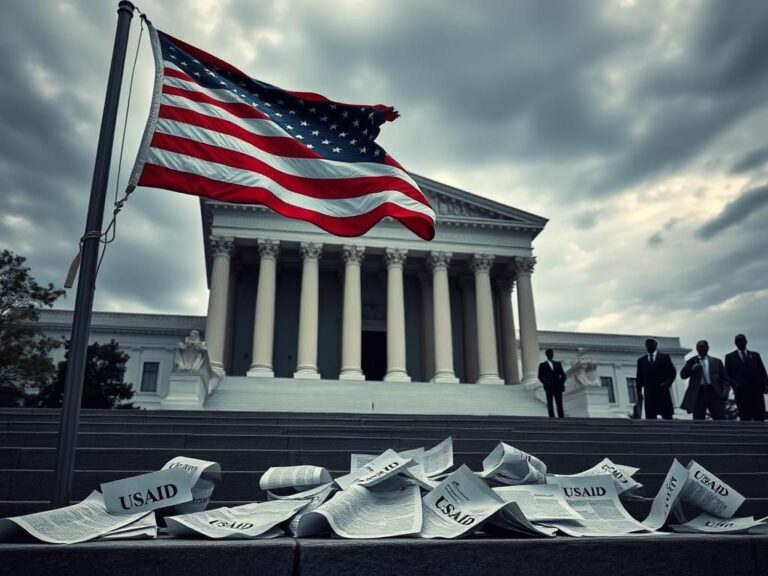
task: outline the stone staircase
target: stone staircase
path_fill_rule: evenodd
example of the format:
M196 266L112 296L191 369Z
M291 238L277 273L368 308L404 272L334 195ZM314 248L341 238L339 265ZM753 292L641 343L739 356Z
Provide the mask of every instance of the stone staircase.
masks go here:
M326 467L337 476L349 470L350 452L378 453L388 448L399 450L433 445L449 435L453 437L456 463L465 463L477 471L482 460L500 440L539 456L555 474L580 472L607 456L618 463L640 467L637 479L644 484L646 499L628 503L634 513L643 515L675 456L685 463L692 457L748 498L741 513L759 516L768 515L768 424L733 422L655 422L625 420L524 418L520 417L411 416L302 413L107 411L83 410L80 427L73 498L80 500L101 483L158 468L179 454L221 463L224 477L214 494L215 501L231 503L263 499L257 485L261 473L271 466L314 464ZM8 409L0 411L0 517L46 508L52 489L59 414L53 410Z
M417 382L387 382L323 380L305 380L290 378L269 378L224 376L204 404L205 410L237 411L370 414L476 415L546 416L546 406L523 386L444 384Z
M189 412L83 410L81 419L73 498L78 501L103 482L158 469L173 456L182 455L221 462L224 475L210 506L233 505L265 498L258 488L259 475L270 466L305 464L325 465L336 476L348 471L350 453L429 447L451 434L454 441L455 461L480 470L482 458L501 440L541 457L553 473L572 473L587 469L606 456L618 463L640 467L636 478L645 485L643 498L625 504L635 518L644 518L673 458L698 461L748 498L736 515L768 516L768 425L758 423L581 419L552 420L540 417L407 415L205 411ZM96 542L59 547L36 544L0 544L0 573L49 574L108 573L114 575L164 574L207 575L222 572L277 575L410 574L442 576L478 574L562 575L709 574L760 576L768 575L768 536L719 536L661 535L640 537L537 540L476 538L460 541L306 539L244 542L165 539L148 542ZM0 518L46 509L52 492L59 413L53 410L0 409Z

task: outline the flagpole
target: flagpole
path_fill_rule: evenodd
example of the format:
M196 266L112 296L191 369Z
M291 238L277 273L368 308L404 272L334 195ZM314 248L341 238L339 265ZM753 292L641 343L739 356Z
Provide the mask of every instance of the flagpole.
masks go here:
M130 25L135 7L130 1L123 0L118 3L118 19L93 175L85 232L81 247L81 264L74 311L63 403L61 411L56 461L54 494L51 502L54 507L62 507L70 504L81 400L84 381L100 239L118 107Z

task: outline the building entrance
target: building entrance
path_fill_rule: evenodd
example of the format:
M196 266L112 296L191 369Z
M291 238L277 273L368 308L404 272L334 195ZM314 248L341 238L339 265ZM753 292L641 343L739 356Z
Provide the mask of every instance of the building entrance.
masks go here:
M386 331L363 331L361 344L362 346L362 370L367 381L383 381L386 371Z

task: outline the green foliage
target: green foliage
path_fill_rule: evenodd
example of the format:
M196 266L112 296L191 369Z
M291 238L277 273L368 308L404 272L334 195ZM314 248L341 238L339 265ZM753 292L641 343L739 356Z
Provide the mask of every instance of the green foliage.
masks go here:
M60 341L46 336L36 324L39 317L39 311L44 307L52 307L55 301L65 292L49 283L47 287L39 285L29 273L29 268L24 266L25 258L18 256L7 250L3 250L0 254L0 390L4 390L12 395L23 396L25 386L42 386L55 374L55 367L50 357L50 352L61 345Z
M129 355L119 349L119 345L114 339L106 344L94 343L88 346L87 353L85 374L81 407L86 408L112 409L117 408L133 408L133 404L125 402L134 396L132 386L123 382ZM69 355L69 341L65 345L67 350L64 360L59 363L56 378L42 388L37 398L37 404L42 407L60 408L63 400Z

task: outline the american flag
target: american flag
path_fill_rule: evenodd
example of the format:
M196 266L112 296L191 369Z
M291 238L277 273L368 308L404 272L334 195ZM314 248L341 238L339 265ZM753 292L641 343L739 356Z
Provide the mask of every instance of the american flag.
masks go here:
M233 66L197 48L148 26L157 68L152 107L140 151L129 184L129 190L138 185L171 190L233 203L262 204L284 216L308 221L337 236L360 236L385 217L395 218L420 237L430 241L434 236L435 213L426 197L408 173L375 142L383 123L399 117L394 108L381 105L365 106L335 102L315 93L286 91L250 77Z

